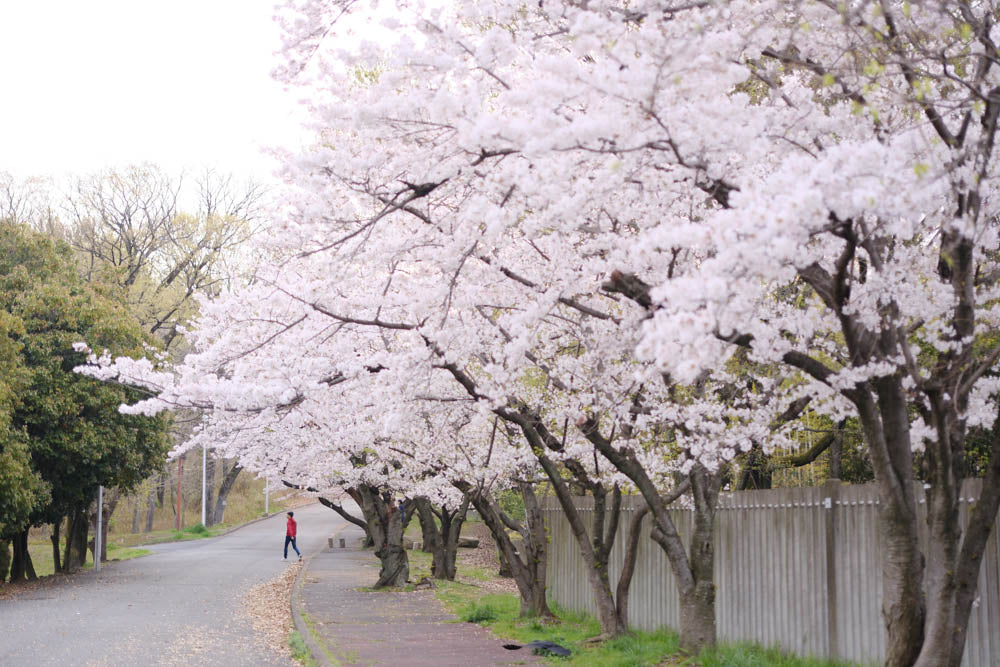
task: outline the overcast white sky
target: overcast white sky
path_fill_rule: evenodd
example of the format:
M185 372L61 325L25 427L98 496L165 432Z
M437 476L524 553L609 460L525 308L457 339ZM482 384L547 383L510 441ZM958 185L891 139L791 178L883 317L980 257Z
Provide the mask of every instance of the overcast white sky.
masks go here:
M130 162L151 161L171 170L208 166L260 178L268 176L271 162L259 154L259 146L300 141L302 134L293 118L294 102L269 76L280 37L272 20L273 0L0 0L0 169L23 175L90 171Z

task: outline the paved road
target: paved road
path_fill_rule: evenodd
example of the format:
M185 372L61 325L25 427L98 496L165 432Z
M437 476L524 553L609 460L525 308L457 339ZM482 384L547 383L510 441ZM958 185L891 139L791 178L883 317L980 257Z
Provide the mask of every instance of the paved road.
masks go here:
M282 514L216 538L152 546L153 555L105 566L100 573L83 573L0 602L0 666L9 667L44 665L85 665L90 666L147 665L276 666L289 664L254 638L252 628L240 602L250 586L276 577L292 560L282 561L285 518ZM335 513L319 505L313 505L294 511L299 524L299 547L305 556L317 552L344 522Z

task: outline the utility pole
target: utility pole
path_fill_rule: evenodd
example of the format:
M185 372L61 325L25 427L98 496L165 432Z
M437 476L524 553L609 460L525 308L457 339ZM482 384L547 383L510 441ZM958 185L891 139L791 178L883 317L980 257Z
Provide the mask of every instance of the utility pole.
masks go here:
M182 527L181 513L182 509L181 488L183 468L183 454L178 459L177 490L176 531L180 531Z
M98 493L95 543L94 566L94 571L100 571L101 565L102 541L102 524L103 502L103 486L99 485Z
M201 512L201 522L202 526L206 526L206 482L207 460L207 448L203 445L202 475Z

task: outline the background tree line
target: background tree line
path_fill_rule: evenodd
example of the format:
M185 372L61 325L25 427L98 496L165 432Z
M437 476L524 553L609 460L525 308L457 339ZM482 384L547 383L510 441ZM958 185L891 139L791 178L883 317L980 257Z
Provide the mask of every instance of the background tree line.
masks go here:
M121 415L117 405L140 397L134 390L100 384L71 372L85 357L71 346L82 339L95 340L112 352L179 360L185 354L183 324L197 312L197 297L217 294L241 262L240 253L259 221L264 188L207 170L196 177L173 176L152 165L133 165L56 182L45 178L18 178L0 172L0 295L5 307L0 319L0 479L0 581L35 577L27 545L29 527L49 524L56 571L70 571L82 565L97 511L94 505L98 485L106 486L104 531L120 499L151 477L149 498L162 504L167 451L183 434L185 420ZM234 464L227 469L208 523L223 516L226 496L241 468Z

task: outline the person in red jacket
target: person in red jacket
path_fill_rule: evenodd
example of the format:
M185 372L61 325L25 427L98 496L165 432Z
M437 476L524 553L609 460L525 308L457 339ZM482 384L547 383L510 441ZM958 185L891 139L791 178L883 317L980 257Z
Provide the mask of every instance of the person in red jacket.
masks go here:
M300 561L302 557L296 545L297 523L293 518L294 514L292 511L287 512L288 517L286 527L286 535L284 547L284 558L287 559L288 546L290 542Z

